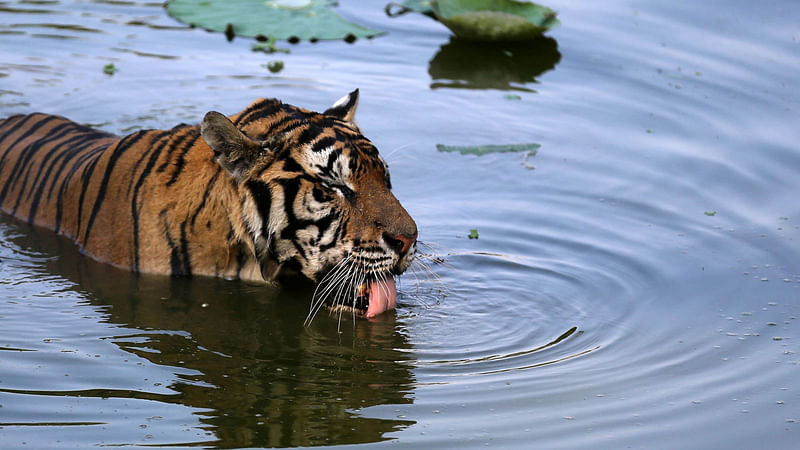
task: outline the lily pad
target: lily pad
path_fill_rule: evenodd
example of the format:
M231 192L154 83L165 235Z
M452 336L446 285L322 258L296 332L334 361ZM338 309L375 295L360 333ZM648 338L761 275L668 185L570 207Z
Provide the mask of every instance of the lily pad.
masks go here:
M560 24L554 11L536 3L513 0L408 0L401 4L390 3L386 8L387 14L394 17L412 11L428 15L437 19L450 29L457 37L468 40L488 42L517 41L533 40L545 32Z
M538 37L544 32L559 24L554 11L541 5L513 0L441 0L432 2L433 11L439 20L449 28L457 36L464 39L489 42L530 40Z
M338 3L332 0L170 0L166 5L168 14L179 21L195 26L214 31L248 37L265 37L274 39L295 41L302 40L333 40L344 39L350 41L359 38L375 36L382 33L356 24L344 19L330 8Z
M525 144L494 145L472 146L454 146L438 144L435 146L439 152L456 152L465 155L470 154L480 156L493 153L527 152L529 156L535 155L535 154L542 145L535 143L529 143Z

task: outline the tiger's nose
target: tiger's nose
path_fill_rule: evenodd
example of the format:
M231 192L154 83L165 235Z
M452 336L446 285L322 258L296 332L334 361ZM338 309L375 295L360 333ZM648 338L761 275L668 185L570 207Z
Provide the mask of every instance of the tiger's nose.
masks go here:
M417 241L417 237L416 232L413 236L397 235L392 235L389 233L384 233L383 235L384 239L390 247L391 247L401 255L404 255L409 252L414 243Z

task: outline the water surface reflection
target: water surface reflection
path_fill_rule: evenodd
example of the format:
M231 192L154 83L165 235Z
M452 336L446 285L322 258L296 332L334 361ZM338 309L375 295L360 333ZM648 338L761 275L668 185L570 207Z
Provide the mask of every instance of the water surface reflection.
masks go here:
M88 398L130 398L172 403L196 409L202 428L212 433L207 443L222 447L305 446L335 443L362 443L386 440L386 433L408 427L413 421L377 419L361 416L361 408L386 404L412 404L411 346L392 316L377 322L359 321L354 328L346 317L337 334L338 319L319 316L308 329L302 326L311 292L306 289L287 290L212 279L184 279L130 274L89 260L75 251L72 244L45 231L19 225L4 215L5 226L24 228L23 233L7 240L26 252L60 256L44 259L41 278L67 277L91 304L108 313L101 319L124 332L101 338L161 369L174 369L175 377L166 388L174 393L166 395L141 390L96 388L64 391L9 390L17 394ZM3 385L25 386L24 380L12 380ZM136 369L146 376L150 364L140 365Z
M430 62L428 71L432 79L431 88L455 88L533 91L524 84L536 82L536 78L545 72L553 69L561 57L556 40L548 37L543 37L532 42L518 43L479 43L451 37L450 41L442 46Z

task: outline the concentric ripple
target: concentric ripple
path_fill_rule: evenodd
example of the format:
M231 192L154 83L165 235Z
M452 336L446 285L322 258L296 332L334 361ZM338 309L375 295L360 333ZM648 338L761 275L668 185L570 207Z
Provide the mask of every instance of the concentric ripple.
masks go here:
M45 110L114 132L199 122L206 110L237 111L257 97L273 97L317 110L357 87L361 89L358 123L390 163L394 192L418 223L427 265L398 278L398 310L369 321L320 314L310 326L302 326L314 288L272 289L216 280L135 276L88 262L67 242L3 216L0 221L0 440L7 447L188 446L243 448L362 444L423 448L763 448L795 449L800 441L800 390L797 385L800 348L800 213L798 183L800 128L797 2L560 2L551 3L562 23L541 46L492 53L492 58L468 58L470 45L454 40L442 25L419 14L387 19L383 1L341 1L336 9L342 15L388 34L368 41L287 45L291 52L269 55L250 51L252 42L181 26L166 15L160 2L4 1L0 22L0 116ZM470 155L437 152L437 144L465 146L541 143L537 155L504 154ZM286 64L273 75L263 65L277 58ZM111 62L119 70L110 76L102 71Z

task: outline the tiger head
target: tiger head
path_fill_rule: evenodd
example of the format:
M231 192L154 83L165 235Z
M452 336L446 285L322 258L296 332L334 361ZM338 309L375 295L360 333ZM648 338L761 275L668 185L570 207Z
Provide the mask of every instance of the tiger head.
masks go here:
M273 100L258 100L240 113L229 118L214 111L207 113L201 125L201 135L214 152L217 162L229 173L238 189L242 230L238 239L248 244L259 263L264 279L273 280L287 273L298 273L318 284L312 302L312 314L316 313L322 305L368 317L372 317L396 306L396 291L394 277L407 269L415 256L417 229L415 222L392 193L388 167L375 146L363 136L353 118L359 98L357 89L341 99L323 113L317 113Z

